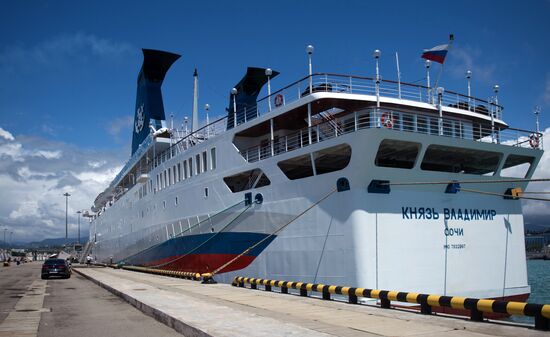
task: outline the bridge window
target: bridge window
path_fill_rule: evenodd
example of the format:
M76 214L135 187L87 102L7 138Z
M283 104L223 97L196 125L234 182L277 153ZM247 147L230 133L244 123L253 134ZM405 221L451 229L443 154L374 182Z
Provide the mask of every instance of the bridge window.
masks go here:
M293 180L299 179L307 177L313 176L313 171L310 154L304 155L285 160L277 163L279 167L287 177L288 179Z
M510 154L507 158L500 173L500 175L504 177L519 178L525 178L535 158L530 156L526 156Z
M437 145L430 145L427 149L421 165L422 170L445 172L484 175L489 175L493 174L497 168L501 157L501 153L480 150Z
M259 169L254 169L223 178L224 181L231 191L234 193L242 191L265 186L270 185L270 181L263 171Z
M420 143L401 141L400 140L385 139L380 144L375 160L375 166L408 169L413 169L420 147Z
M210 159L211 166L211 170L217 169L216 168L216 148L211 148L211 155L210 153L211 161Z
M317 175L336 171L344 169L349 164L351 157L351 153L352 151L350 146L346 144L340 145L318 151L314 153L314 161Z

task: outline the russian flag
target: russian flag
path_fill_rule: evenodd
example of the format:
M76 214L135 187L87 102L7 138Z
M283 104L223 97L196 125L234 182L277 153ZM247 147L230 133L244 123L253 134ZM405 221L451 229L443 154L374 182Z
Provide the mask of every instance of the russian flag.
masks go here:
M430 49L424 51L421 57L428 60L439 63L443 64L448 51L449 45L450 44L445 44L443 45L439 45Z

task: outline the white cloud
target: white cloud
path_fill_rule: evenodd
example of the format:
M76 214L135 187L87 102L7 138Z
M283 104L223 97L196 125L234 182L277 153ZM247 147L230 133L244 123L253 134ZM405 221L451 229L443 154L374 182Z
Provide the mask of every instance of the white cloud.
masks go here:
M479 60L483 60L481 50L479 49L468 46L459 46L453 46L453 48L450 52L452 56L451 60L450 69L454 77L459 78L464 78L467 70L472 70L472 79L481 82L493 84L496 67L494 63L488 64L481 64Z
M108 126L107 129L108 133L116 138L120 135L121 131L127 132L127 130L131 130L133 127L133 118L129 116L118 118L117 118L111 121Z
M545 87L543 97L544 103L549 104L550 104L550 72L548 75L547 73Z
M0 140L0 217L0 223L14 231L14 241L29 241L55 237L65 237L65 199L62 194L69 191L69 237L76 237L77 218L76 211L90 208L96 196L105 189L122 167L121 158L126 157L112 151L100 153L75 147L62 143L50 141L46 139L20 135L17 142ZM87 230L86 221L82 219L81 232L85 234Z
M9 132L0 127L0 137L4 138L6 140L11 141L15 140L14 136Z
M37 157L42 157L46 159L57 159L61 158L62 154L62 152L60 151L53 151L39 150L34 152L30 155Z
M29 46L17 45L4 47L0 52L0 71L13 74L32 67L40 67L56 65L66 67L66 60L74 61L85 60L91 56L101 58L122 57L134 49L130 44L99 37L95 35L79 32L72 34L62 34L43 41L34 46Z

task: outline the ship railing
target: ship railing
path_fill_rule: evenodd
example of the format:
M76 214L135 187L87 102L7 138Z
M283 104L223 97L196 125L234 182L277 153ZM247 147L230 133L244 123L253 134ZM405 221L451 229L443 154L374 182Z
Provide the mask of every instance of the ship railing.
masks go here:
M369 77L323 73L318 73L303 78L258 100L255 107L247 107L246 114L241 110L237 111L237 125L270 112L281 106L284 106L312 93L323 92L354 94L376 96L376 79ZM381 79L379 86L379 97L387 97L431 104L435 106L439 104L439 99L436 88L429 87L421 85ZM445 90L441 95L441 101L442 105L494 117L501 120L503 107L497 104L492 100L485 100ZM229 123L234 119L230 118Z
M189 149L205 141L225 132L226 130L226 116L224 116L193 132L178 130L173 131L171 139L171 144L170 148L157 154L154 154L150 169L151 169Z
M310 127L303 128L285 135L276 136L273 141L264 141L260 144L253 146L241 151L243 158L249 162L255 162L321 142L364 129L383 128L403 132L409 132L498 144L528 148L543 149L542 134L533 131L511 128L504 129L494 126L451 118L407 113L390 109L379 109L373 108L351 113L341 117L333 117Z

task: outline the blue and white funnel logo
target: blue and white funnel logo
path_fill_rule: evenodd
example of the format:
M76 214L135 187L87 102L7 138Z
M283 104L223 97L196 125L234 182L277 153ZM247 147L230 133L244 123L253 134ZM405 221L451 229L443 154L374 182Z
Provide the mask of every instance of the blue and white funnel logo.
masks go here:
M137 109L136 114L135 129L135 133L139 133L143 128L144 124L144 106L143 104Z

